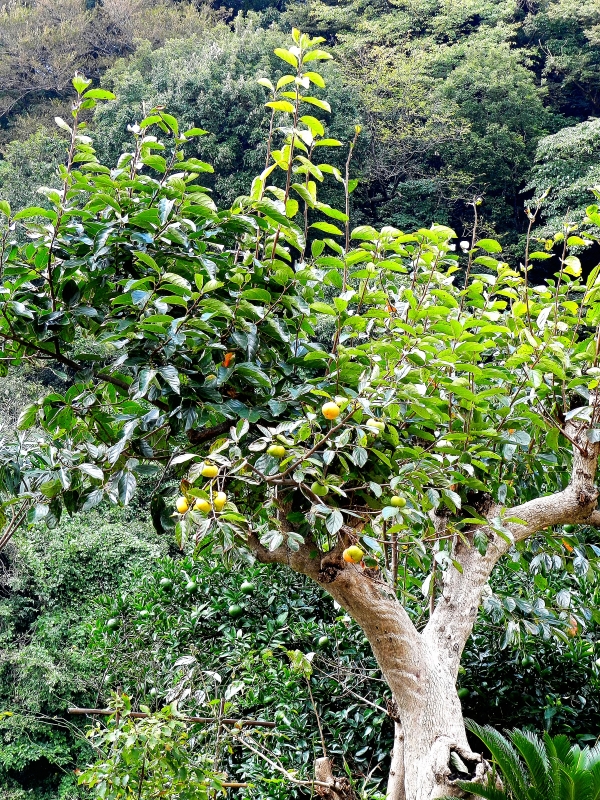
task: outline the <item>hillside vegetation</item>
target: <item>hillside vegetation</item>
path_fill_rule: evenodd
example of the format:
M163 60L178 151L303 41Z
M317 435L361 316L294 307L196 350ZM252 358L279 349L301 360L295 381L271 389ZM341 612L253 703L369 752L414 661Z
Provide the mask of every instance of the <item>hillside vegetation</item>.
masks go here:
M90 720L69 716L69 706L95 707L122 702L156 712L170 703L215 720L182 736L169 769L180 755L191 773L256 783L236 795L261 800L308 797L313 761L326 750L339 774L349 775L352 800L382 800L398 727L391 690L372 651L373 638L327 592L306 567L290 573L283 557L276 566L265 566L284 541L265 516L278 504L260 496L244 466L230 478L239 507L211 544L193 506L206 490L194 488L187 460L172 464L173 453L203 449L203 427L225 425L227 469L248 445L248 460L270 444L271 429L291 415L275 446L292 448L311 477L289 516L305 537L307 520L319 502L324 517L310 517L323 556L336 546L345 488L383 526L353 536L367 549L363 574L384 575L406 608L415 632L424 630L452 560L443 534L434 533L457 517L453 547L486 514L488 496L502 506L567 488L570 449L589 422L588 445L596 446L597 325L595 302L600 240L600 7L595 0L233 0L230 4L170 0L8 0L0 9L0 530L8 524L21 491L47 492L25 507L10 543L0 552L0 794L8 800L158 799L161 790L101 790L103 770L114 775L131 758L131 775L145 774L131 741L120 750L84 734ZM600 737L600 552L594 527L551 522L509 553L484 586L479 617L458 668L458 694L463 714L483 724L565 734L583 746ZM315 100L303 122L301 183L273 172L274 187L255 177L272 162L283 169L290 108L264 105L280 102L288 84L272 86L291 64L276 51L295 28L322 39L329 58L316 59ZM362 396L365 370L373 384L373 409L387 420L378 434L362 419L348 419L365 458L341 438L328 461L310 450L320 403ZM407 511L385 518L390 475L404 445L420 466L395 477L392 489L412 494ZM251 553L234 545L238 524L255 513L265 527L259 546ZM276 722L243 742L236 730L225 735L219 718L228 716ZM94 462L70 484L84 438L90 463L110 446L123 444L105 475ZM44 269L55 252L76 271L56 295ZM401 344L402 376L382 379L376 371ZM167 276L168 296L156 298L144 283L152 269ZM83 129L77 148L68 139L74 101ZM177 328L204 298L207 317L199 315L185 335ZM271 453L260 456L258 476L280 468ZM85 407L81 387L97 380L98 396ZM84 91L89 79L105 91L86 105ZM480 342L473 319L481 312L490 323ZM430 460L431 443L447 424L437 458ZM161 718L159 735L174 737L169 716ZM490 439L485 446L467 442L465 430ZM294 415L307 413L311 424L298 433ZM137 435L120 438L128 423L138 421ZM156 305L148 328L134 326ZM401 423L400 415L421 414L416 424ZM483 558L489 539L472 540ZM175 513L175 500L183 491L186 508ZM119 242L111 238L118 214Z

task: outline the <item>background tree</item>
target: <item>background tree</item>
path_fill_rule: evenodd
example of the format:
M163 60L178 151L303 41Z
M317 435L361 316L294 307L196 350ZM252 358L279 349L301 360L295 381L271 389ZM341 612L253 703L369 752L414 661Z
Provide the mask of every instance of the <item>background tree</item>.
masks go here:
M542 138L539 142L528 188L537 198L546 193L548 197L544 204L543 215L546 232L554 231L565 219L581 226L586 218L587 202L592 196L589 188L600 185L600 162L598 158L598 144L600 140L600 121L594 119L571 127L564 128L554 135Z
M325 83L314 65L330 56L295 30L293 48L276 52L293 70L268 89L280 137L270 140L266 169L231 209L218 211L197 179L212 167L183 153L187 140L204 134L197 127L181 132L175 118L158 108L133 128L135 143L112 173L98 161L78 113L111 95L76 77L77 100L70 126L71 144L62 189L44 191L53 209L31 208L15 214L1 206L9 224L25 219L31 242L21 248L8 242L3 253L2 356L17 365L29 354L63 364L76 378L65 394L54 392L22 411L20 429L40 425L46 437L6 450L2 474L6 508L29 508L31 520L55 524L64 509L88 511L106 499L127 504L139 478L173 468L182 477L175 536L181 549L191 543L226 557L244 547L260 561L288 566L322 586L362 627L398 706L389 797L432 798L455 792L459 777L485 780L487 762L468 746L455 685L461 654L473 626L482 592L498 560L538 534L538 542L564 524L596 524L597 400L596 269L581 285L579 260L568 251L582 243L577 235L566 237L557 281L536 289L499 258L500 244L475 235L466 255L455 254L452 230L438 225L411 234L362 226L351 231L347 214L319 201L316 186L329 174L343 187L350 208L350 178L319 159L322 146L337 146L311 111L329 109L325 99L306 92ZM151 511L157 528L169 530L173 511L171 492L159 483ZM561 558L576 567L589 553L581 544L565 546ZM317 342L314 328L323 317L334 322L327 344ZM529 247L524 266L546 255ZM600 222L597 205L588 207L589 224ZM166 145L149 132L154 125L165 134ZM76 335L92 347L71 347ZM465 269L457 286L452 276Z
M97 77L118 57L134 51L136 39L146 40L156 47L170 37L200 35L216 21L218 16L202 5L164 2L160 0L125 0L121 2L88 3L84 0L36 0L32 2L11 0L0 8L0 122L6 124L8 115L42 106L44 101L63 101L68 99L73 72L80 70ZM50 118L51 108L45 114Z
M524 32L537 47L542 66L541 73L547 84L552 104L566 117L582 120L591 115L596 115L600 107L600 100L598 76L598 65L600 57L598 30L600 23L600 11L593 2L576 3L571 0L550 0L532 8L524 21Z

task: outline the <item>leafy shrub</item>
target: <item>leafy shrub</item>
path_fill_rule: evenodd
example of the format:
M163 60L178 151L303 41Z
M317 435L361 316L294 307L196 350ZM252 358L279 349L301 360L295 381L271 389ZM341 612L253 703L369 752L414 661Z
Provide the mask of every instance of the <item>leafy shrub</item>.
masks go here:
M117 593L128 589L134 572L166 552L166 546L149 527L136 519L133 513L114 510L103 515L93 511L86 519L66 520L50 533L38 527L18 536L13 547L3 553L0 587L0 711L10 709L10 715L0 714L0 787L13 786L16 799L21 788L37 800L69 800L79 794L73 773L74 765L90 758L81 731L82 721L69 728L62 722L49 722L54 716L65 719L67 706L95 704L103 677L94 655L87 651L89 631L98 611L96 597L103 592Z

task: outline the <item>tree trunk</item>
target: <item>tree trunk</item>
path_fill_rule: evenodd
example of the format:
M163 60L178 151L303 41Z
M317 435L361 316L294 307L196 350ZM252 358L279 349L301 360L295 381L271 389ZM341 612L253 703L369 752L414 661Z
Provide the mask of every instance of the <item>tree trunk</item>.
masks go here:
M419 685L417 690L408 692L401 686L392 687L395 697L400 697L399 712L402 721L401 728L396 724L393 766L401 750L404 769L404 796L390 773L390 786L388 790L388 800L430 800L446 796L464 796L453 784L458 779L473 780L484 776L487 766L480 755L472 752L467 742L462 713L453 678L439 661L435 653L429 653L419 672ZM395 681L391 676L390 685Z
M406 800L405 785L404 760L404 735L401 722L398 720L394 720L394 743L391 762L386 796L386 800Z
M343 539L330 552L320 552L317 543L309 537L296 552L284 546L271 552L261 544L255 532L248 535L248 546L261 562L283 564L314 579L346 610L363 629L394 698L395 741L386 800L432 800L446 796L464 796L455 786L459 778L484 783L490 767L480 754L471 752L466 737L461 707L455 686L461 654L475 622L483 588L499 558L509 550L511 543L506 531L518 542L545 528L576 522L600 526L600 509L596 509L598 493L595 483L600 443L589 443L587 426L569 421L562 432L574 443L571 481L563 491L533 499L510 509L503 509L491 503L485 514L487 519L505 518L503 535L499 536L491 524L480 527L489 541L485 554L461 538L454 541L452 554L461 569L447 568L441 575L442 591L424 630L419 632L398 600L394 589L382 579L378 571L342 561ZM595 399L592 425L599 421L600 412ZM433 522L437 531L439 522L434 514Z
M446 796L465 796L455 785L455 780L479 780L485 776L489 766L480 755L471 751L467 742L461 706L456 690L457 654L431 635L431 631L421 634L414 627L406 612L387 585L357 568L344 569L334 575L330 569L324 587L353 617L365 632L384 676L392 691L397 708L398 721L395 725L395 742L386 800L431 800Z

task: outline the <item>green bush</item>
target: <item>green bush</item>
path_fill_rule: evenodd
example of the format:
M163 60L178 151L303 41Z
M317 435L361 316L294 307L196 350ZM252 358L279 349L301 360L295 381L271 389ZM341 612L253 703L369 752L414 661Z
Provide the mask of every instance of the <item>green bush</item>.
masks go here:
M16 537L15 542L2 556L3 575L0 585L0 711L10 710L10 715L0 715L0 787L11 791L18 800L21 789L36 800L68 800L78 794L73 773L75 764L90 758L81 730L84 720L69 719L65 711L71 705L94 705L103 684L103 674L93 654L88 651L89 632L98 611L96 598L103 592L117 593L130 587L137 569L148 565L166 552L166 546L148 526L134 517L139 511L103 513L92 512L85 518L67 519L52 532L35 527Z

